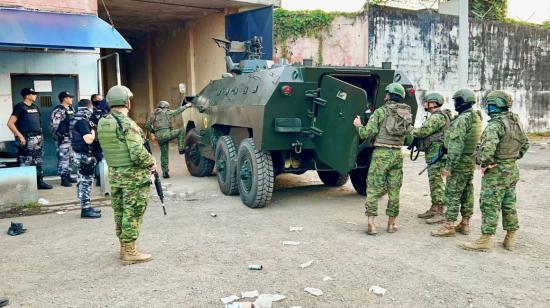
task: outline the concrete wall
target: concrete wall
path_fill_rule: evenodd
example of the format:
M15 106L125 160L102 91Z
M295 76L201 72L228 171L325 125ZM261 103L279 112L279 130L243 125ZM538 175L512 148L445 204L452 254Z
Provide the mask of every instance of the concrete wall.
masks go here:
M99 57L99 52L95 51L87 52L69 51L61 53L59 52L35 52L13 51L4 51L0 50L0 126L0 142L3 141L13 140L13 135L5 125L12 111L12 96L19 98L20 93L12 93L10 74L18 73L21 74L71 74L78 75L78 91L80 98L88 98L93 94L97 92L97 73L96 62Z
M0 6L13 7L20 7L28 9L33 9L49 11L56 11L65 12L80 13L97 14L97 0L0 0Z
M518 113L524 126L530 131L550 131L550 125L550 34L550 30L493 22L470 21L470 29L469 76L468 85L477 92L480 98L489 90L502 89L512 92L514 99L513 111ZM404 71L416 84L418 90L441 90L449 98L458 86L457 74L458 48L458 17L427 12L419 12L372 6L369 11L369 65L379 65L384 61L392 61L395 67Z
M303 59L313 59L314 63L320 65L344 65L348 66L363 65L367 65L368 61L368 23L366 19L366 15L360 15L354 18L336 17L329 30L321 33L319 38L301 38L287 42L286 47L279 44L276 47L276 51L275 60L278 62L281 58L285 58L290 63L302 63ZM282 54L286 51L286 54Z

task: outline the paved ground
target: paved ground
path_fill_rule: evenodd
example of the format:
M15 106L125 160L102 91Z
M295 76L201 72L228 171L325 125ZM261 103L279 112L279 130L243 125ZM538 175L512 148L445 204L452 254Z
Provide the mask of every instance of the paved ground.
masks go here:
M103 207L104 219L80 221L78 211L18 218L30 231L15 238L0 233L0 296L9 296L14 307L223 307L219 298L250 290L257 290L261 293L279 293L288 297L273 307L389 307L550 307L550 254L548 202L550 198L550 148L546 140L540 145L534 145L521 163L522 179L518 186L518 205L520 218L519 245L515 252L505 251L499 244L505 234L499 229L495 249L489 253L466 252L456 246L463 241L476 239L479 231L480 215L477 203L472 235L446 239L429 237L430 227L414 216L425 209L429 201L426 176L416 176L423 164L406 161L405 174L398 233L391 235L384 232L385 217L381 215L377 222L381 232L376 238L364 234L366 222L363 212L363 198L355 194L350 183L341 188L324 188L313 173L278 178L272 204L264 209L252 210L241 204L239 197L227 197L218 192L216 178L194 178L187 176L182 159L173 160L170 192L177 194L167 203L169 216L163 217L158 203L151 203L145 217L139 246L154 255L155 260L141 265L121 266L118 257L118 244L115 237L111 210ZM375 284L388 290L385 296L379 297L367 291ZM319 298L303 292L305 287L319 288L325 293ZM256 262L264 266L263 271L249 271L246 266ZM0 220L0 230L7 230L10 219ZM299 246L283 246L283 241L300 241ZM289 232L289 226L302 226L302 232ZM299 265L313 259L311 267L303 269ZM476 171L475 188L479 194L479 175ZM333 277L332 281L322 281L325 276Z

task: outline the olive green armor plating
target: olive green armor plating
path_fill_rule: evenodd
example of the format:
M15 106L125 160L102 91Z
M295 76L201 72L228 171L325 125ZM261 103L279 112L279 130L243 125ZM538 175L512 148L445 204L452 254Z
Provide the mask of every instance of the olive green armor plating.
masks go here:
M351 177L353 186L361 195L366 193L366 177L373 145L366 142L361 143L352 122L358 114L366 121L371 111L384 105L385 87L395 81L401 83L405 90L403 103L410 106L414 118L417 106L412 84L403 73L392 70L370 67L323 67L272 65L270 61L255 59L243 60L238 67L227 59L229 73L224 73L221 79L213 80L192 99L193 107L183 112L182 117L186 132L185 151L187 168L193 176L209 176L215 167L220 189L224 194L233 195L239 194L244 204L250 207L262 207L269 203L273 190L274 177L283 173L301 174L309 170L316 170L322 182L329 186L342 186Z

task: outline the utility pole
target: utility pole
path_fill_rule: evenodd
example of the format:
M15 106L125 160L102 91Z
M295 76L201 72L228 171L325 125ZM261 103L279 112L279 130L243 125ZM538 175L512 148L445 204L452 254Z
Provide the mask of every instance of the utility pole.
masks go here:
M459 0L459 46L458 69L458 79L460 88L464 88L468 86L468 73L469 47L469 23L468 16L469 12L468 7L468 0Z

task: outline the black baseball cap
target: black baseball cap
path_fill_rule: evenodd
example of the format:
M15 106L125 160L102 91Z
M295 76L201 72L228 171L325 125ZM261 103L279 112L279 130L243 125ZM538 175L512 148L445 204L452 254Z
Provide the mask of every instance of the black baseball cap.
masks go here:
M58 97L61 102L64 98L68 97L72 98L75 96L73 95L69 92L66 91L62 91L64 92L59 93Z
M27 95L32 94L36 95L39 93L33 90L35 89L31 88L23 88L20 93L21 93L21 94L23 98Z
M92 101L88 99L81 99L78 103L78 107L90 107L88 106L92 105Z

